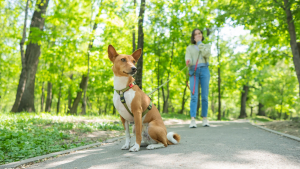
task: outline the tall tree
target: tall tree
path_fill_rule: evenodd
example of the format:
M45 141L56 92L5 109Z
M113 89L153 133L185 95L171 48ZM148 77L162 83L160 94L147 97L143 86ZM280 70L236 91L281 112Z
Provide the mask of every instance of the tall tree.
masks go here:
M35 10L32 17L30 28L29 39L29 43L26 47L25 58L22 57L22 61L23 65L21 66L25 68L21 73L19 83L20 84L17 91L17 95L15 101L15 103L11 111L14 112L22 112L20 111L35 112L34 100L35 77L39 60L39 58L41 51L41 46L38 42L41 38L41 32L43 32L45 19L44 16L46 14L46 10L49 2L49 0L43 0L41 1L37 1ZM38 39L36 39L37 34L39 34Z
M44 90L45 92L44 85L44 80L42 83L42 88L41 101L41 110L39 111L43 112L44 110L44 103L45 95Z
M82 77L80 85L80 89L77 91L77 95L75 99L74 100L72 107L70 111L70 114L76 115L77 113L77 109L81 99L82 93L86 87L88 78L84 73L82 76Z
M26 5L25 12L25 16L23 30L22 38L20 44L20 49L22 65L22 71L20 77L18 86L17 91L16 98L13 106L11 110L11 112L17 112L23 95L25 88L27 77L26 61L24 51L24 45L26 38L26 28L27 26L26 21L27 23L28 10L29 0L27 0Z
M45 112L50 112L51 111L52 99L52 84L49 80L48 82L47 87L47 96L46 103Z
M217 52L218 58L218 113L219 111L218 116L218 120L221 120L221 73L220 75L221 70L219 69L221 69L220 58L221 52L220 54L219 38L219 31L218 29L217 44L217 48L218 54Z
M291 11L292 0L284 0L284 5L283 9L284 9L286 14L288 27L288 31L290 36L290 44L293 56L293 60L295 68L296 74L297 74L299 90L299 98L300 96L300 53L297 44L296 30L294 23L293 15Z
M135 38L136 34L135 36L135 27L133 24L132 29L132 54L136 49L136 43L135 40L136 42ZM133 8L134 10L133 9L134 12L134 16L136 12L136 0L134 0Z
M85 76L82 76L83 79L85 79L84 82L86 84L82 85L84 86L83 90L84 94L82 104L82 110L81 114L86 114L86 92L88 84L89 75L90 71L90 54L92 47L93 49L94 38L95 40L95 35L94 35L98 25L99 21L98 19L102 12L103 6L102 4L103 0L101 0L99 6L99 10L95 18L95 19L91 32L91 37L89 41L87 55L87 64L88 68L87 73ZM80 94L79 96L81 96ZM92 12L92 9L91 10ZM92 21L92 18L91 19Z
M243 118L247 117L246 110L246 104L249 88L249 86L247 85L243 85L243 90L241 92L241 108L239 118Z
M299 29L296 29L295 23L299 23L299 19L295 16L299 16L299 2L294 0L285 0L281 1L275 0L254 0L241 0L221 1L221 0L217 2L221 11L223 11L223 15L219 15L225 19L229 18L235 21L234 23L238 25L238 24L245 25L245 28L251 30L251 34L260 37L265 38L265 42L267 42L271 47L280 46L284 47L288 46L288 41L291 48L293 59L294 69L297 76L298 81L299 95L300 97L300 58L299 51L297 45L297 32L299 35ZM277 62L281 58L275 58Z
M138 49L141 48L142 50L143 51L144 45L144 38L143 25L145 9L145 4L146 4L145 0L141 0L139 15L138 20ZM137 66L137 70L136 79L135 79L138 86L142 89L142 85L143 69L143 54L144 52L142 52L142 53L138 61Z

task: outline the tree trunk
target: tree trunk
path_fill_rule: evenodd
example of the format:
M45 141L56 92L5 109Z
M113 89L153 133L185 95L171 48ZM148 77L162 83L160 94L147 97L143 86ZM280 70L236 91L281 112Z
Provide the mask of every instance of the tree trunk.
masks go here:
M28 10L29 0L27 0L26 5L25 11L25 15L23 31L22 38L20 44L20 50L21 56L22 68L21 72L18 86L17 91L17 92L14 104L12 108L11 112L18 112L18 110L23 94L24 93L27 76L26 61L24 53L24 45L26 37L26 29L27 25L26 23L28 14Z
M181 110L180 110L179 114L183 114L184 110L184 107L187 99L185 99L186 92L187 86L186 84L186 86L183 93L182 102Z
M60 82L59 91L58 97L57 108L57 115L59 113L60 109L60 104L61 94L61 90L62 86Z
M166 113L168 113L169 101L169 97L170 91L169 87L170 83L168 81L167 84L167 94L165 99L164 102L163 112ZM172 69L172 64L174 53L174 40L173 38L172 45L172 50L170 64L169 66L168 77L167 81L171 80L170 79L170 73L172 72L170 72Z
M80 85L80 89L77 93L77 95L75 99L74 100L73 105L70 111L70 114L74 115L77 114L77 110L79 103L81 99L82 93L84 89L86 84L88 83L86 82L88 79L86 75L82 75L82 79Z
M280 92L281 94L281 103L280 116L280 120L282 118L282 116L281 118L283 106L284 100L284 91L285 83L284 83Z
M100 97L98 95L97 100L97 104L99 108L98 109L98 113L100 117L101 114L101 108Z
M52 83L48 81L47 88L47 98L46 103L45 112L50 112L51 111L52 97Z
M105 101L105 105L104 112L105 116L107 113L107 106L108 104L106 100Z
M144 39L143 26L144 15L145 9L145 4L146 4L145 0L141 0L140 10L139 14L138 27L138 48L141 48L142 50L143 51ZM138 61L137 66L136 82L138 86L142 89L142 85L143 67L143 52L142 53Z
M299 48L297 45L297 41L295 27L292 13L290 9L290 4L291 4L289 0L284 0L284 5L287 19L288 29L290 37L290 44L292 51L293 56L293 60L295 68L298 81L299 93L299 97L300 95L300 53Z
M220 90L221 86L221 82L220 71L220 65L218 68L218 112L219 112L218 116L218 120L221 120L221 88Z
M238 118L243 118L247 117L246 110L246 102L249 89L249 86L247 85L245 85L244 84L242 93L241 98L241 107L240 114Z
M90 52L93 46L93 44L95 37L94 32L96 31L98 23L96 19L101 15L103 7L102 3L103 1L101 0L100 3L99 11L97 15L96 16L95 22L93 26L92 33L93 34L92 37L89 42L87 55L88 57L88 71L86 77L87 78L85 82L87 83L84 86L84 90L83 88L84 94L82 102L82 110L81 114L85 115L86 113L86 104L87 106L86 99L86 92L88 85L88 81L90 69L89 64L90 56Z
M45 15L49 0L45 0L44 3L37 3L36 5L36 9L34 12L32 19L30 29L31 27L31 30L29 36L29 43L26 48L25 57L25 63L26 71L22 71L21 74L19 83L23 83L25 79L25 82L26 80L25 87L17 112L25 111L30 112L35 112L34 101L34 99L35 77L39 60L39 57L41 52L40 48L40 44L34 42L37 41L36 36L35 38L36 34L32 32L33 28L37 28L41 31L43 31L45 19L42 15ZM21 98L16 98L16 101L20 99ZM24 87L24 84L20 84L23 85Z
M220 90L221 84L221 79L220 70L221 72L220 68L221 66L220 59L220 55L221 55L219 44L219 30L218 32L217 43L218 59L218 120L221 120L221 88Z
M88 69L88 74L87 72L85 83L87 83L83 85L85 86L83 90L84 92L84 94L82 102L82 110L81 114L84 115L86 115L86 92L88 84L88 81L89 71Z
M260 102L259 101L258 108L258 114L256 115L262 116L266 116L265 111L263 109L264 105Z
M157 44L158 50L158 54L157 69L157 86L160 86L160 82L159 84L160 80L160 75L159 71L160 65L160 55L159 40L158 42L158 46ZM159 91L161 90L158 90L158 95L157 99L158 103L157 102L158 106L157 106L159 113L161 109L160 108L160 92Z
M164 113L165 102L166 104L165 100L165 96L164 87L161 87L162 94L163 102L163 111ZM161 80L161 84L163 84L162 78Z
M41 110L39 111L43 112L44 110L44 101L45 97L44 90L44 82L42 82L42 88L41 101Z
M257 115L261 116L265 116L265 111L263 109L264 106L261 102L261 100L259 100L258 108L258 112ZM263 95L263 88L261 83L259 83L259 85L261 88L261 95Z
M136 34L135 36L135 26L132 26L132 48L133 46L132 54L136 49L136 43L135 40L136 42L135 38ZM136 0L134 0L134 6L133 10L134 8L133 12L134 10L134 16L136 12Z
M72 95L71 86L69 86L68 95L68 107L67 114L69 114L71 109L72 99ZM73 81L73 74L71 74L70 77L71 81Z
M116 115L116 109L114 105L113 106L113 115Z
M215 110L214 97L213 93L214 93L212 89L211 91L212 95L211 100L211 107L213 114L215 114Z

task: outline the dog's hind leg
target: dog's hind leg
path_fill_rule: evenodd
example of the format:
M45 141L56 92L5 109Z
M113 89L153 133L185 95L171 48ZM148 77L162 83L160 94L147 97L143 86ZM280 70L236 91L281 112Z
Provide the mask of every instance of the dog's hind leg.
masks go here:
M125 131L125 135L126 139L125 143L122 147L121 149L124 150L128 150L130 147L130 134L129 125L129 121L125 120L121 115L120 118L121 116L121 120L123 124Z
M160 126L161 125L156 125L155 122L150 122L152 123L149 123L148 131L149 135L151 138L152 139L158 143L154 144L151 144L147 146L147 149L155 149L165 147L167 147L168 144L167 143L168 140L167 139L166 129Z

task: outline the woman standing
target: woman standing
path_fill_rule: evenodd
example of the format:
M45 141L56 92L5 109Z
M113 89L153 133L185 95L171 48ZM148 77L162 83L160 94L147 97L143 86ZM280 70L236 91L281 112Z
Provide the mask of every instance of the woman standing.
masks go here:
M186 65L189 66L189 77L191 94L190 109L191 122L189 128L196 128L197 126L195 120L197 108L198 96L198 86L200 80L201 90L201 97L202 105L201 111L202 109L201 115L203 119L202 124L205 127L209 127L209 123L207 119L208 103L209 84L210 78L210 72L208 67L209 65L209 57L211 54L211 46L207 44L203 44L202 42L204 39L202 30L197 29L193 29L191 37L191 42L192 44L187 47L185 57Z

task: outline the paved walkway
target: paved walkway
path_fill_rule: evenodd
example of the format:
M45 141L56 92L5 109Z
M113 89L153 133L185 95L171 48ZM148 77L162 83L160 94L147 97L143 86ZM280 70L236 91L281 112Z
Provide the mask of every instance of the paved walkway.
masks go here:
M182 139L179 145L172 145L165 148L153 150L147 150L143 146L139 152L130 152L126 150L120 150L125 141L124 139L113 143L98 147L73 153L32 165L29 169L44 169L48 168L59 169L95 169L104 168L121 169L160 168L164 169L168 168L172 169L176 168L189 169L225 169L229 168L244 169L269 169L300 169L300 142L269 132L256 127L248 123L230 122L213 122L209 128L201 127L198 123L198 128L194 129L188 128L188 124L168 126L168 131L174 131L181 135ZM133 143L135 138L131 138Z

